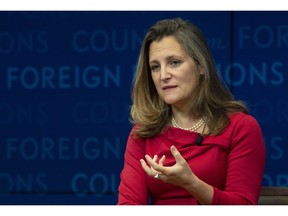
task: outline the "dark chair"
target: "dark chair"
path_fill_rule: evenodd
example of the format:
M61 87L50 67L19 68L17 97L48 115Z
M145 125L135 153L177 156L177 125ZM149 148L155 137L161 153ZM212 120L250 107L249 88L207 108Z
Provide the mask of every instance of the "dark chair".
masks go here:
M261 190L260 197L258 203L260 205L288 205L288 187L262 187Z

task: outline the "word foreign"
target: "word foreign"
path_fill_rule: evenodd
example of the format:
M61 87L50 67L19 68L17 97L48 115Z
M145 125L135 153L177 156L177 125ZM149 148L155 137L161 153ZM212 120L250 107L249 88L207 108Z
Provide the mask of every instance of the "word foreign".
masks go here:
M11 89L19 87L26 89L65 89L78 88L83 87L92 89L99 87L107 88L113 86L119 88L121 84L121 74L120 65L115 65L114 68L106 66L87 65L83 67L77 66L70 66L65 66L55 67L49 66L37 67L31 66L23 67L8 67L6 71L6 83L7 89Z
M251 49L251 42L256 47L262 49L274 47L279 48L288 48L288 25L278 25L272 26L264 25L254 26L246 25L244 26L240 26L239 29L238 36L239 34L239 39L238 44L240 49L247 48L248 48L249 45Z
M30 137L21 138L15 137L7 137L5 145L6 149L5 150L6 160L23 160L30 161L34 160L36 161L43 160L41 161L50 160L58 160L63 161L84 159L87 160L95 160L99 159L103 160L108 160L112 158L120 159L123 153L120 148L120 137L108 138L105 137L101 139L92 136L84 138L72 137L57 137L59 138L45 137L40 138Z

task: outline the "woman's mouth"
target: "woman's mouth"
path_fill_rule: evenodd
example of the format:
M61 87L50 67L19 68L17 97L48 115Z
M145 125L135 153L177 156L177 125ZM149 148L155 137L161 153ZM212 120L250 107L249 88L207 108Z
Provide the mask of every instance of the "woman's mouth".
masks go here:
M175 85L169 85L162 87L162 90L165 91L169 90L174 89L178 86Z

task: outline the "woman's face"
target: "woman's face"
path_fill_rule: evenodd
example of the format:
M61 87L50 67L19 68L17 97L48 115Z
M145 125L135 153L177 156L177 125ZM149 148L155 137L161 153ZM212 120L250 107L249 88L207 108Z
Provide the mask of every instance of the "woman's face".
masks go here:
M155 86L159 95L166 103L179 108L184 107L188 108L194 89L198 82L201 71L198 68L194 60L189 56L181 45L177 41L173 36L168 36L170 37L165 37L159 41L155 41L151 43L149 53L149 63L151 71L152 78Z

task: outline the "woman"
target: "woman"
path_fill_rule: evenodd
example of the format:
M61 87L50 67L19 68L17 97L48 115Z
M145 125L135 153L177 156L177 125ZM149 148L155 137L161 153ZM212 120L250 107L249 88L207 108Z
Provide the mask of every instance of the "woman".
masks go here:
M133 85L132 97L133 103L131 111L131 116L134 126L129 136L126 149L124 167L121 173L121 180L119 188L118 204L154 204L158 205L209 204L257 204L263 176L265 159L265 146L261 130L256 120L250 116L244 103L235 100L218 75L216 67L204 37L200 30L190 22L178 18L159 21L149 30L144 39L141 49Z

